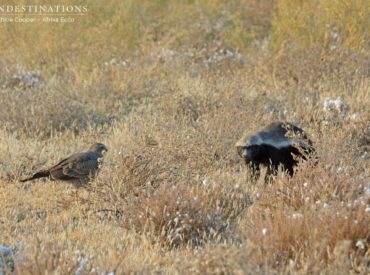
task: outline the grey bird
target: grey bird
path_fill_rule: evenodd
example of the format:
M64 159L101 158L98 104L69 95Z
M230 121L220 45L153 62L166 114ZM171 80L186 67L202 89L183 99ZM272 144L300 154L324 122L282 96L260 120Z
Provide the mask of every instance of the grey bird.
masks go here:
M85 152L76 153L60 161L60 162L48 169L39 171L32 176L19 181L24 182L40 178L47 177L52 180L56 180L69 181L73 183L77 183L81 184L86 183L90 180L95 178L101 166L102 160L104 153L109 150L104 144L100 143L96 143L91 146L89 150Z

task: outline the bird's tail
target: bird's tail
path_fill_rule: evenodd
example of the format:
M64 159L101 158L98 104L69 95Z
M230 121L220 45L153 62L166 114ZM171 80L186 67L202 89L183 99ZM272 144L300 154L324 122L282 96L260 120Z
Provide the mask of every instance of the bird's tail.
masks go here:
M45 171L40 171L36 173L32 176L28 178L22 179L21 178L20 182L24 182L32 180L39 178L45 177L49 177L50 176L50 172L47 170L43 170Z

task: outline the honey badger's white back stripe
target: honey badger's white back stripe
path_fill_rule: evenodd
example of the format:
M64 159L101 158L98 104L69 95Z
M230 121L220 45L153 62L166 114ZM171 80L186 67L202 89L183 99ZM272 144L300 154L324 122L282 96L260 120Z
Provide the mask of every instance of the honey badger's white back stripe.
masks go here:
M312 142L306 135L303 130L289 123L284 123L278 122L271 124L264 129L251 136L244 137L238 141L235 145L237 147L244 147L252 145L257 145L266 144L272 146L279 149L284 148L291 146L300 147L304 148L312 146Z
M298 145L305 148L305 144L303 142L296 139L291 138L284 135L283 136L279 133L267 132L260 132L255 135L250 137L249 140L249 144L259 145L264 144L272 145L273 146L277 148L282 148L291 146Z

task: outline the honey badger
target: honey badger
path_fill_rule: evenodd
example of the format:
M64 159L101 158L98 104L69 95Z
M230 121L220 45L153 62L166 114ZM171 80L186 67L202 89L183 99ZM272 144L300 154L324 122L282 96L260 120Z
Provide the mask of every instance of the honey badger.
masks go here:
M294 172L294 168L300 159L307 159L307 155L313 153L314 149L312 141L307 136L305 132L300 128L288 122L274 122L255 134L244 137L238 141L236 145L239 156L244 159L245 163L250 166L255 177L259 175L261 165L268 166L267 175L276 174L280 166L292 176Z

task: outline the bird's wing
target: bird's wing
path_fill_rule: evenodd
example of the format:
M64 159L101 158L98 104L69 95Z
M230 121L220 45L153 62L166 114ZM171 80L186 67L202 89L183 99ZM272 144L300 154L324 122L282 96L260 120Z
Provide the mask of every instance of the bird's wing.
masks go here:
M99 166L99 154L92 152L85 152L83 153L78 153L71 156L63 160L56 165L52 168L50 170L51 175L56 179L77 178L85 178L95 173Z

